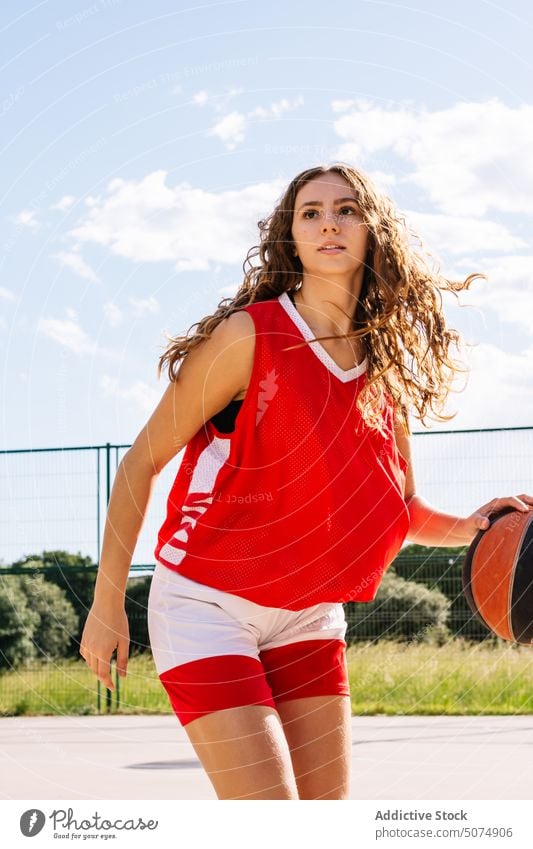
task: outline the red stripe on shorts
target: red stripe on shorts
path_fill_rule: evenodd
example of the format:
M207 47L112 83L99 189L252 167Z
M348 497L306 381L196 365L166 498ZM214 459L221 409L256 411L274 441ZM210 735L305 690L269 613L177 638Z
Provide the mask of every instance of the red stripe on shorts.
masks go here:
M163 672L159 677L166 690L173 709L182 725L215 711L246 705L261 705L276 707L271 691L266 680L263 666L258 659L242 655L223 655L196 660L182 664Z
M350 695L345 649L346 645L345 640L333 639L318 639L291 643L260 652L260 658L266 673L266 677L276 702L292 699L325 695Z

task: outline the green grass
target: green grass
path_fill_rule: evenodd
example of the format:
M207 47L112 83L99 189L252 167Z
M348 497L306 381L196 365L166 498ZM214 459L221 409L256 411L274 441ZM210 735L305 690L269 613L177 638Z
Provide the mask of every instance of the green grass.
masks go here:
M502 642L492 645L451 641L440 647L423 644L404 644L382 641L378 643L360 643L348 648L348 658L353 715L438 715L533 714L533 648L513 646ZM70 660L2 673L0 677L0 715L97 714L97 680L82 660ZM130 657L127 679L120 679L120 713L172 713L166 694L158 679L151 655ZM106 711L105 692L102 687L102 713ZM115 711L115 693L111 710Z
M383 641L379 643L358 644L348 649L348 663L351 691L352 711L353 715L466 715L533 714L533 648L502 643L491 646L463 641L451 641L440 647L421 644L403 644Z
M97 680L84 661L78 659L38 665L2 673L0 677L0 715L52 715L57 714L80 715L97 714ZM151 655L130 656L127 679L120 679L120 713L171 713L167 696L157 676ZM101 713L106 712L106 689L101 687ZM115 711L116 693L112 694L112 711Z

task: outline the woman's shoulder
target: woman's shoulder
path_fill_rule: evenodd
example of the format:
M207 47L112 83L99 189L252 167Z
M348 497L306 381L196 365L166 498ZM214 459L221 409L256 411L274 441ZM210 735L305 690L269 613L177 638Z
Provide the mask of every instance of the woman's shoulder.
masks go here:
M242 343L248 341L249 345L253 348L255 335L258 327L262 329L262 322L271 325L276 310L279 305L277 296L238 307L235 311L219 322L212 334L222 345L231 344L238 342Z
M277 295L270 298L256 301L239 308L240 312L249 317L257 330L258 326L261 330L265 326L272 326L275 322L279 309L279 299Z
M257 300L240 308L241 310L250 311L262 311L271 309L279 304L279 296L275 295L271 297L266 299Z
M251 339L252 343L255 332L255 328L253 318L246 309L240 308L221 320L211 335L216 336L221 345L241 343Z

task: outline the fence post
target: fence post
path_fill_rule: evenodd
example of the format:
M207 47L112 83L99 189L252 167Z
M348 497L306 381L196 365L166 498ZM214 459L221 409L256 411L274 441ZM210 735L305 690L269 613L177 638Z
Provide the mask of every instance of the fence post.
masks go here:
M110 460L111 444L106 442L106 506L110 505L109 504L111 488L110 469Z
M108 688L106 688L106 709L107 713L111 713L112 701L112 691ZM113 665L111 661L110 666L110 674L112 677L113 671Z
M97 445L96 450L96 491L97 527L97 539L96 558L96 562L99 563L100 555L101 521L101 470L100 466L101 462L101 447Z
M110 464L111 444L107 441L106 446L106 512L109 505L111 489L111 477ZM112 698L112 691L106 687L106 709L109 714L111 712ZM110 672L112 675L112 664L110 661Z

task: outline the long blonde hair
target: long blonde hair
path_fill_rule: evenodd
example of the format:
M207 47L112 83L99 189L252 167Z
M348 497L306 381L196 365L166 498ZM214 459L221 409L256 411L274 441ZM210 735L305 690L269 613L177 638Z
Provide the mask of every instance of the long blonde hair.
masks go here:
M293 179L270 215L259 222L260 243L249 250L243 264L244 279L235 296L221 299L215 312L193 325L185 336L169 337L167 347L159 361L158 376L167 364L170 381L176 380L181 360L204 339L208 338L222 320L246 305L278 297L281 293L296 290L303 273L302 261L293 254L292 227L296 196L301 187L315 178L328 173L340 174L354 190L362 219L368 230L368 244L362 289L352 320L352 330L342 338L360 337L368 361L367 380L359 394L356 404L369 427L381 428L381 409L385 392L391 396L405 431L409 434L409 409L424 424L430 413L435 420L446 421L455 416L440 413L451 389L455 373L468 371L462 363L450 357L449 348L452 343L459 347L462 341L457 331L447 327L442 304L442 291L457 292L468 289L474 279L487 277L481 273L470 274L464 281L453 281L430 269L425 257L432 257L427 251L419 252L408 242L411 235L423 249L422 240L406 223L387 196L379 192L366 174L342 162L305 169ZM314 337L320 340L340 337Z

